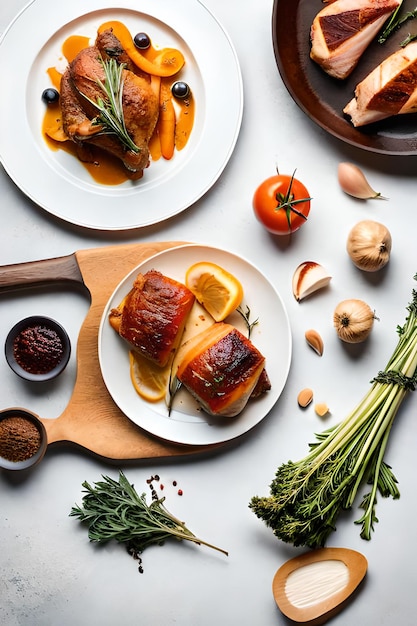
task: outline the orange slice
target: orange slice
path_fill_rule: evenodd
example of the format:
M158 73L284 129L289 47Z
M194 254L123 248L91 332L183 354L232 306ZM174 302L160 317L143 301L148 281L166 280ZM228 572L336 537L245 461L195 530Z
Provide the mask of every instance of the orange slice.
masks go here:
M185 62L183 54L178 50L174 48L163 48L156 58L154 62L146 58L135 45L129 30L121 21L108 21L100 26L98 29L99 34L106 30L111 29L122 45L123 48L136 66L147 74L164 77L172 76L181 70Z
M236 309L241 304L243 297L243 289L241 284L237 278L221 267L211 262L200 262L191 266L186 273L186 285L192 292L205 309L210 313L216 322L222 321Z
M150 402L156 402L164 398L167 392L169 383L171 368L171 364L163 368L153 363L136 352L130 351L129 355L130 363L130 374L133 385L136 391L141 397Z

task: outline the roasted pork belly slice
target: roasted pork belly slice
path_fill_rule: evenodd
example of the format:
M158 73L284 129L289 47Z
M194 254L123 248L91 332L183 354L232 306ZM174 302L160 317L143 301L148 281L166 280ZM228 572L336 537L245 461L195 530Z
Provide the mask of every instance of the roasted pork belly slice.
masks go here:
M264 369L265 359L252 342L233 326L226 323L221 322L213 325L192 339L184 351L176 373L178 379L188 390L207 413L220 416L233 417L237 415L243 410L252 394Z
M353 71L364 51L375 37L385 22L400 4L401 0L336 0L320 11L313 21L310 35L312 45L310 55L311 59L318 63L326 73L338 79L344 79Z
M161 367L167 364L178 346L189 314L194 302L194 297L190 290L183 284L155 270L151 270L143 274L139 274L134 282L133 287L117 308L111 310L109 317L110 324L131 347L147 358Z
M344 113L350 116L352 124L357 127L372 123L392 116L417 112L417 42L413 42L391 55L378 66L362 81L358 84L355 90L355 97L344 107Z

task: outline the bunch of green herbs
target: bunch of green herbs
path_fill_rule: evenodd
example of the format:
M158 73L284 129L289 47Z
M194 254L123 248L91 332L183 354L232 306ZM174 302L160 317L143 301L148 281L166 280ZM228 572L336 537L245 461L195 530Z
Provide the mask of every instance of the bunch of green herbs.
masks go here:
M378 493L383 497L399 498L400 494L395 477L390 466L383 460L394 419L403 400L409 392L415 389L417 382L417 292L413 289L412 300L407 308L408 314L404 326L396 328L400 339L384 371L380 372L371 382L371 388L355 409L339 424L316 436L316 442L310 444L310 451L305 458L297 462L290 461L280 466L270 486L270 495L265 497L254 496L248 504L252 511L270 527L279 539L297 546L305 545L314 548L324 546L329 536L336 529L336 521L341 511L351 509L361 485L366 483L372 486L359 505L364 514L354 523L361 524L361 538L369 540L377 519L375 511Z

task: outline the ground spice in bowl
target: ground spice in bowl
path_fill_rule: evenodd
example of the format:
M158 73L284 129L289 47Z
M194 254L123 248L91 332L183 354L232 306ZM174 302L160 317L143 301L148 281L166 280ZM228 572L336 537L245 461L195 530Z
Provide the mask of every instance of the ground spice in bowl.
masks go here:
M6 338L5 351L6 360L15 373L27 380L41 382L51 380L60 374L65 368L69 360L71 351L70 339L64 328L57 322L50 318L42 316L32 316L17 323L11 330Z
M10 461L16 462L23 461L33 456L39 450L41 442L41 435L37 427L30 421L24 417L16 416L4 418L0 423L0 456Z
M47 437L46 430L42 422L35 414L17 407L0 411L0 467L16 470L29 468L35 465L41 460L45 453L47 446Z

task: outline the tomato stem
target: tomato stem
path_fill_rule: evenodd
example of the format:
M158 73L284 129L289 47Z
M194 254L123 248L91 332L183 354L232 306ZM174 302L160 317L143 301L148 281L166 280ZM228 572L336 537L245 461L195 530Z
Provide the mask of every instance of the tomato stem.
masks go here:
M291 212L293 212L298 216L302 218L307 221L307 217L302 213L293 207L296 204L311 201L312 199L311 197L295 200L292 192L292 188L296 170L293 171L285 197L281 192L277 192L276 199L278 203L276 209L284 209L286 213L287 223L288 221L288 227L291 228Z

